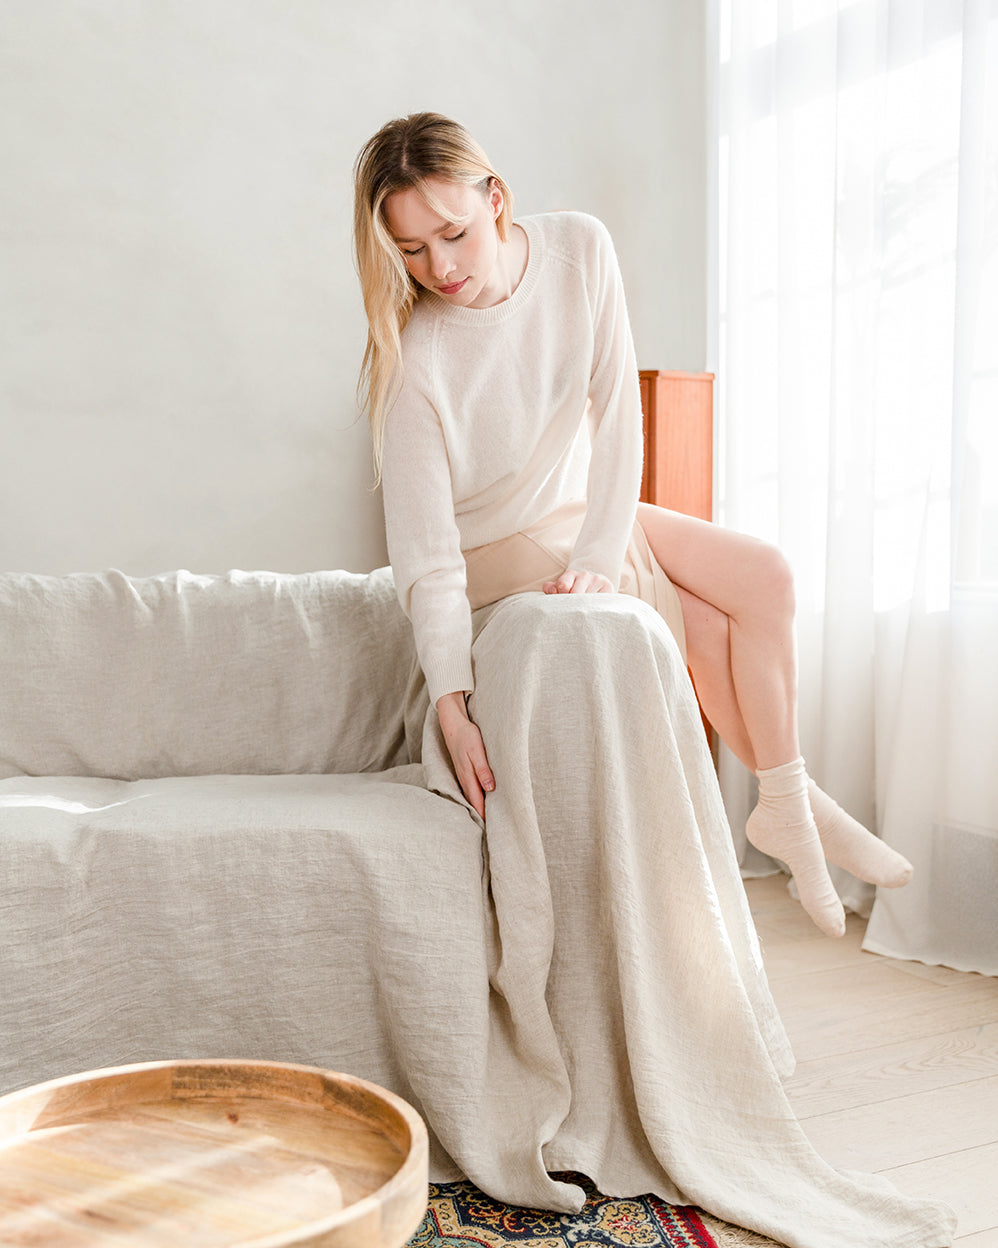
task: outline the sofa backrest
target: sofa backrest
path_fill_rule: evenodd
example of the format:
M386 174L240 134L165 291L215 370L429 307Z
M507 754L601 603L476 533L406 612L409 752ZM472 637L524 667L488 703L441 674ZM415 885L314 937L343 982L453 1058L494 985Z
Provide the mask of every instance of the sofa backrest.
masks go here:
M207 774L377 771L410 760L404 721L419 701L421 683L410 626L397 602L389 568L366 575L332 572L292 575L234 571L220 577L181 572L135 579L118 572L56 576L0 574L0 779L20 775L85 775L132 779Z

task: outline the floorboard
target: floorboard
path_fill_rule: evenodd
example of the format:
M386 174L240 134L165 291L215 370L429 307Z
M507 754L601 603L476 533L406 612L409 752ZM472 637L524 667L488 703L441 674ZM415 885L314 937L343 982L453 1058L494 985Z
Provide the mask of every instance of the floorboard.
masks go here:
M818 1151L835 1166L885 1173L903 1191L945 1199L955 1207L960 1219L957 1248L998 1248L998 979L884 957L861 951L865 920L850 914L845 937L835 942L823 937L788 893L784 876L745 882L772 988L798 1059L798 1069L788 1084L789 1097Z

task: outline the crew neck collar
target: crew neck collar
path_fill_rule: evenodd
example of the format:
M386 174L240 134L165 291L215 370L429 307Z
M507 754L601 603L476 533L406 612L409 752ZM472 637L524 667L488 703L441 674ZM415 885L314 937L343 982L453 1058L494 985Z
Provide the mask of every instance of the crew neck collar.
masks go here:
M441 318L458 324L485 326L499 323L514 315L530 296L537 283L542 257L541 238L532 218L526 217L513 223L523 228L527 237L528 247L527 265L517 287L508 298L488 308L467 308L450 304L445 298L432 291L428 291L421 298L427 298L427 302Z

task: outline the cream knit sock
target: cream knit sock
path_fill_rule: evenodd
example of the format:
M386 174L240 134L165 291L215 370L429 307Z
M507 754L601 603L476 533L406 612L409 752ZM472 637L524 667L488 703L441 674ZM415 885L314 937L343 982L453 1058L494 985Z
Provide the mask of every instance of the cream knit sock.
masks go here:
M773 768L758 771L759 787L759 802L747 821L746 832L749 841L760 850L786 863L796 882L802 905L818 927L829 936L842 936L845 930L845 912L829 877L822 847L809 803L807 777L804 760L800 757L792 762Z
M913 868L910 862L861 825L812 781L808 779L809 801L825 856L828 861L849 871L863 881L889 888L902 887L911 879Z

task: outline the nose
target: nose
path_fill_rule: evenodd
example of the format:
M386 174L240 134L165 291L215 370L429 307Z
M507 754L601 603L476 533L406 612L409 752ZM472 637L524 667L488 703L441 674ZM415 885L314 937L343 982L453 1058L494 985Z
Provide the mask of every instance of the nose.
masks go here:
M444 249L431 250L430 259L431 269L434 280L441 282L454 271L455 266L451 255Z

